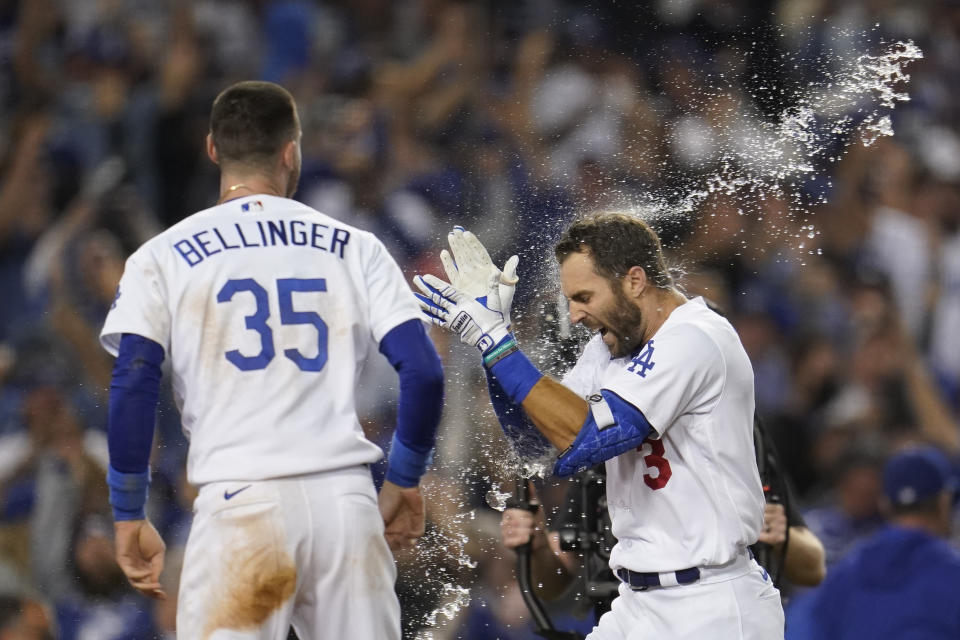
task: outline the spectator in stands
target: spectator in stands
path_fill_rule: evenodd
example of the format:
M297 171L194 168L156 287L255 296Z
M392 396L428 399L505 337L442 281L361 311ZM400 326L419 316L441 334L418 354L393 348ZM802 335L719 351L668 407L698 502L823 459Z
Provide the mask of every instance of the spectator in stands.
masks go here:
M100 469L93 473L84 458L82 449L75 445L49 448L38 458L35 483L35 501L31 516L31 555L35 585L53 602L62 640L70 640L94 637L106 640L154 637L153 621L149 601L131 590L114 558L113 533L109 517L104 472Z
M823 543L826 554L827 569L840 559L859 541L872 534L883 522L880 510L882 458L872 448L859 444L843 452L835 462L833 471L826 483L831 489L825 503L807 511L803 514L809 528Z
M864 638L904 638L943 639L960 637L960 554L945 541L951 529L957 484L948 459L939 449L927 446L907 449L893 456L886 464L883 477L885 511L890 524L868 539L845 559L830 569L827 578L819 588L796 602L787 620L787 639L792 640L858 640Z
M34 598L16 595L0 595L0 640L54 640L56 636L51 616L45 604L41 601Z

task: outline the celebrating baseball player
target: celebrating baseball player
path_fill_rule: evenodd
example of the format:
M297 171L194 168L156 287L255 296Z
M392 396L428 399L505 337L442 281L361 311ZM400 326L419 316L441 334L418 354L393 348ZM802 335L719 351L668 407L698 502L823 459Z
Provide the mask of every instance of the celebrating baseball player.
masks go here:
M560 384L543 375L520 350L510 326L510 309L516 282L517 257L510 258L502 271L494 266L482 244L470 233L457 229L449 237L452 253L440 255L450 283L432 275L416 276L422 310L435 324L458 334L462 342L479 348L496 412L522 455L537 455L551 445L560 451L553 473L567 475L605 461L608 504L616 544L610 555L610 567L621 582L618 596L589 636L589 640L689 639L711 638L763 640L783 638L783 613L778 592L765 571L751 557L747 547L756 541L763 521L764 499L753 447L754 386L751 364L732 326L698 299L688 299L672 285L658 238L647 224L631 216L607 213L573 223L555 247L563 293L569 301L570 319L597 333Z
M299 120L292 95L272 82L243 82L225 89L213 103L206 149L221 171L220 199L216 206L191 216L144 244L130 257L100 338L105 348L116 356L109 406L110 494L114 511L118 562L135 588L150 596L165 597L159 582L165 545L144 513L149 481L148 465L162 365L167 362L189 447L188 480L199 487L179 591L176 635L188 639L285 639L291 624L302 638L400 639L399 605L394 590L396 571L390 549L409 546L424 532L424 508L418 483L428 464L441 411L443 378L439 357L425 332L417 302L393 259L374 235L346 225L293 200L301 165ZM364 361L376 346L400 374L400 399L386 480L377 498L369 467L384 454L364 436L355 410L355 386Z

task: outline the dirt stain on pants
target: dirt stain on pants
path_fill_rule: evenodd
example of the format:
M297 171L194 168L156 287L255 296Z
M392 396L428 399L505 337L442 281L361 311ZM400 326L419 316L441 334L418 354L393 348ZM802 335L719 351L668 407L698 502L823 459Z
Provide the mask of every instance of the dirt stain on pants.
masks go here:
M268 517L255 517L237 521L233 536L223 548L221 560L223 564L223 582L213 588L210 615L203 637L208 638L217 629L253 630L258 628L293 595L296 589L297 569L283 545L283 538L276 523Z

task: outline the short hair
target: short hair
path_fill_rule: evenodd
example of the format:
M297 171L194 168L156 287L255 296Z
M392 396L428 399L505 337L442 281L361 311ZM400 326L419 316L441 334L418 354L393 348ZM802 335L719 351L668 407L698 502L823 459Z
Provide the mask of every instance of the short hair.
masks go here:
M210 117L210 131L221 163L236 163L259 167L269 165L287 143L295 139L299 130L299 120L294 99L286 89L274 83L261 81L243 81L230 86L219 94L213 104Z
M573 253L586 252L592 257L597 273L611 280L622 278L633 266L640 266L655 287L665 289L673 286L673 280L667 268L659 238L653 229L644 221L631 215L611 212L604 212L591 215L572 224L564 233L555 248L555 256L561 264Z

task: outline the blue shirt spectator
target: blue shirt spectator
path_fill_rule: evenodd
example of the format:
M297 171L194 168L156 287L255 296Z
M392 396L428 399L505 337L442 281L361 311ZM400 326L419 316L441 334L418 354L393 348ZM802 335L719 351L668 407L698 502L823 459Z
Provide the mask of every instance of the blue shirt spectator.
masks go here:
M824 583L816 590L796 600L788 612L786 637L790 640L820 639L857 640L864 638L896 638L910 640L934 640L960 637L960 554L945 541L951 526L954 490L954 483L948 460L939 450L925 447L905 451L894 456L885 466L884 489L891 522L830 570Z

